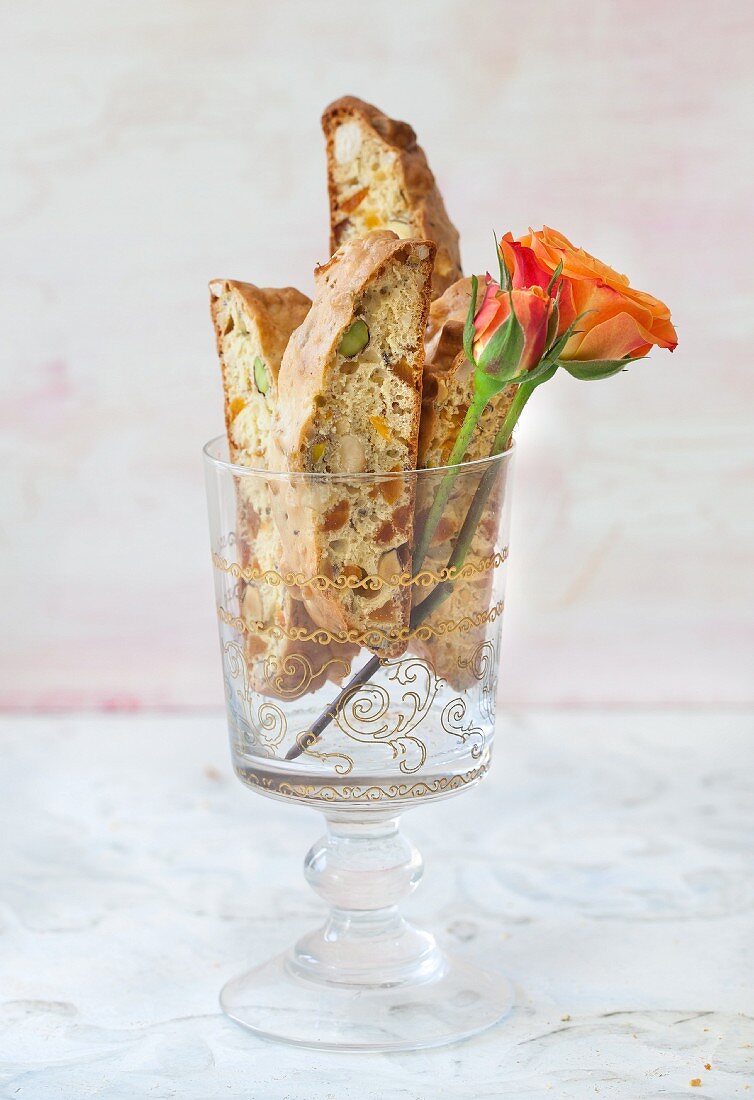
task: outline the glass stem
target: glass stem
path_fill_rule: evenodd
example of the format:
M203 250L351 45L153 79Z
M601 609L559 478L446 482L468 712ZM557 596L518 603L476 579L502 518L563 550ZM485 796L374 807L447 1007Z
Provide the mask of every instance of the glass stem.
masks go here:
M331 911L324 926L300 940L290 956L289 966L300 976L318 982L365 986L397 985L425 980L442 968L442 956L432 936L411 926L401 915L398 906L417 886L424 866L418 850L400 833L399 818L390 812L376 816L372 813L336 812L326 814L327 832L311 847L304 864L305 877L314 890L328 905Z

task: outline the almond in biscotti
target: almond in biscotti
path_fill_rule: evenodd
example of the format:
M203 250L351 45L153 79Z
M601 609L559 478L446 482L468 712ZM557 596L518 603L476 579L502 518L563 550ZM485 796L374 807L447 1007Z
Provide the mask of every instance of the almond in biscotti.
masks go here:
M431 305L426 335L423 397L417 465L423 468L433 468L445 465L469 406L473 391L473 369L463 350L463 330L471 295L471 279L460 279ZM457 630L423 640L412 640L412 650L432 664L436 673L458 691L468 686L473 678L468 659L485 636L484 625L463 632ZM460 476L422 567L437 574L446 565L476 488L477 476L468 473ZM428 620L429 625L438 620L459 621L476 612L487 610L494 577L493 571L489 569L456 581L452 592ZM494 397L484 411L470 442L466 457L469 462L490 456L497 431L513 398L515 387L507 387ZM480 563L496 553L497 516L504 487L501 483L491 494L468 551L466 562ZM436 485L432 479L420 480L416 512L419 519L427 512ZM415 598L424 599L431 588L416 588Z
M458 234L450 220L423 150L417 143L414 131L407 123L391 119L375 107L357 98L348 96L335 101L323 113L322 124L326 140L331 224L331 252L344 243L378 229L389 229L402 238L421 238L433 241L437 248L431 295L437 297L461 275Z
M265 695L287 698L315 690L328 679L338 682L347 674L354 648L291 639L285 632L313 633L317 629L291 588L264 580L265 571L279 572L282 556L280 537L273 518L268 484L261 478L241 476L237 482L237 540L240 562L250 579L240 581L240 615L245 627L245 654L251 687ZM272 421L278 398L278 376L283 353L293 330L301 324L310 308L311 300L293 288L265 289L234 280L215 280L210 283L211 310L222 371L226 423L230 457L234 463L263 471L269 469L269 444ZM281 628L272 634L271 626Z
M341 480L291 484L275 495L275 510L288 568L308 574L322 574L333 579L332 585L303 593L311 618L335 635L353 638L382 656L396 656L405 650L410 616L410 590L396 581L410 565L413 536L413 481L396 475L416 467L424 355L423 336L428 312L434 245L429 241L399 239L393 232L376 232L343 245L329 263L315 272L316 291L311 311L288 343L279 374L279 399L273 435L283 469L345 476ZM384 475L377 483L352 476L361 472Z

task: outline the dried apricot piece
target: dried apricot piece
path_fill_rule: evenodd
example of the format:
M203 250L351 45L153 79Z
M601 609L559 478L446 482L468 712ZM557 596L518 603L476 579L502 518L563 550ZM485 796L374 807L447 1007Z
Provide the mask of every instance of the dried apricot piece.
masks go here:
M348 519L350 508L347 500L341 500L336 504L325 514L322 527L323 531L328 532L338 530L344 526Z
M372 425L375 430L384 440L389 441L392 433L389 426L384 418L378 415L374 415L369 418Z
M405 358L401 358L397 362L389 364L390 368L399 379L412 388L415 388L415 378L414 373L408 362Z
M394 525L390 520L387 520L382 523L377 532L375 537L378 544L385 544L391 541L394 537L396 533Z
M400 497L402 490L402 486L401 479L395 478L379 483L379 490L385 501L389 504L395 504Z
M348 214L357 208L369 192L369 187L364 187L354 192L340 203L340 208L342 212Z

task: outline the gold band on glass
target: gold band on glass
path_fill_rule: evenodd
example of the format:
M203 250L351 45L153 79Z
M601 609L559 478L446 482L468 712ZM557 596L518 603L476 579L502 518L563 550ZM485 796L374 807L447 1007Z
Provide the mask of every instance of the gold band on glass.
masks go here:
M281 586L301 588L310 587L318 590L333 589L337 590L356 589L377 593L384 587L415 587L425 588L449 580L463 580L501 566L507 560L509 548L505 547L489 557L467 562L459 568L443 568L436 572L424 569L414 575L407 573L395 574L386 579L377 574L369 574L361 578L343 575L333 579L321 574L309 575L289 572L282 574L275 570L265 570L232 562L216 553L212 554L213 565L221 572L229 574L236 579L277 587Z
M413 629L407 627L384 630L376 626L364 631L354 629L331 631L317 627L310 631L302 627L287 628L276 624L265 624L261 622L248 622L219 605L217 611L220 620L239 634L255 634L280 639L284 637L292 641L313 642L323 645L335 643L351 643L371 648L379 647L388 642L405 641L412 639L424 640L443 637L456 631L464 632L495 621L504 610L504 601L500 600L487 610L473 613L456 620L441 620L433 624L425 622Z
M363 801L368 802L400 800L434 796L456 790L481 778L489 770L490 763L488 759L477 767L465 773L419 781L415 783L396 783L388 786L374 785L328 785L296 784L288 781L261 776L237 768L237 774L248 785L254 786L270 793L298 799L305 799L328 802L344 802Z

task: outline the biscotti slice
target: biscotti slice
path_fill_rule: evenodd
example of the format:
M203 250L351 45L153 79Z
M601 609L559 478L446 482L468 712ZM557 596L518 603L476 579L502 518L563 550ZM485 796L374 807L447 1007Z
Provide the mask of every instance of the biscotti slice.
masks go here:
M303 321L312 305L310 299L294 288L260 288L248 283L231 280L214 280L210 284L212 318L215 328L223 381L225 414L231 461L261 469L266 469L267 444L277 395L277 382L281 360L291 334Z
M288 344L280 371L278 404L273 435L286 470L345 475L342 479L275 487L275 508L289 569L323 578L319 585L301 588L308 610L316 622L339 638L351 640L385 657L397 656L407 648L411 590L396 581L410 565L413 529L414 480L389 476L416 467L423 361L423 338L428 312L434 245L429 241L401 240L391 232L376 232L346 244L315 275L316 291L311 311ZM377 482L352 476L364 473L385 475Z
M445 466L471 400L473 389L473 368L463 352L463 330L471 295L471 279L463 279L452 286L431 307L426 339L426 356L418 462L421 468ZM504 486L501 480L493 488L466 555L466 567L455 580L453 590L427 621L429 626L439 621L458 624L488 611L494 573L498 519ZM476 675L472 655L485 636L485 623L464 630L443 628L425 640L414 639L411 650L431 663L437 674L459 691L470 684ZM422 568L438 576L446 565L481 476L482 470L463 473L458 479ZM515 387L508 387L495 396L484 411L469 445L466 462L489 457L496 435L514 395ZM421 481L416 510L419 520L428 512L436 485ZM416 588L415 601L424 600L434 586Z
M323 646L311 639L318 633L293 587L281 582L282 543L272 515L268 483L261 477L239 477L237 484L237 544L243 577L239 581L239 609L245 632L245 654L251 687L262 694L283 698L297 697L320 687L328 679L339 682L349 669L354 647ZM262 471L269 469L269 440L273 414L277 400L280 363L291 333L304 320L312 302L294 288L262 289L247 283L219 279L210 284L211 308L223 378L226 423L231 462Z
M432 284L432 297L437 297L461 275L458 233L450 220L423 150L417 143L414 131L407 123L391 119L375 107L355 97L347 96L333 102L323 113L322 123L326 141L331 229L331 253L347 241L378 229L389 229L402 238L419 238L433 241L437 248Z

